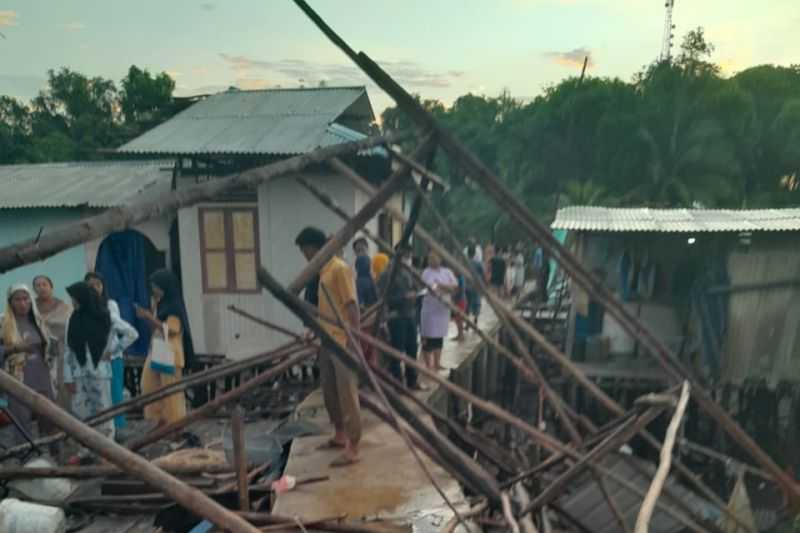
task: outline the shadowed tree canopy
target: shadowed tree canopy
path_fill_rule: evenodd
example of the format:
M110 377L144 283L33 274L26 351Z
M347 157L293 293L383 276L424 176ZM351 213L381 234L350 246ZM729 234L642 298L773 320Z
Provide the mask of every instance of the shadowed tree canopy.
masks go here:
M505 93L497 97L470 95L460 97L449 108L428 100L424 104L474 152L544 221L552 219L558 196L558 206L579 205L740 208L800 205L800 67L756 66L726 78L712 60L714 48L706 39L701 27L686 34L676 58L669 62L653 62L628 81L594 77L566 79L550 87L532 101L522 102ZM449 179L452 187L446 194L436 194L435 201L462 236L476 235L483 239L495 238L508 245L521 237L505 215L470 184L469 177L439 157L435 170ZM383 114L383 130L402 130L411 127L392 107Z
M120 83L121 91L112 80L96 77L91 78L67 68L49 71L46 87L27 104L7 96L0 96L0 164L21 163L92 160L102 158L101 150L114 148L169 118L179 109L172 96L175 87L172 79L164 73L153 76L146 70L131 66L127 75Z

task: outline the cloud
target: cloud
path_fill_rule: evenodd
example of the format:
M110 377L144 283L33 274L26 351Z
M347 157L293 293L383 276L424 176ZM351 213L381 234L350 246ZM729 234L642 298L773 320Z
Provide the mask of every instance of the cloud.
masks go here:
M216 9L216 4L215 4L211 2L205 2L200 4L201 9L205 10L206 11L212 11Z
M257 90L269 88L275 86L269 80L262 78L238 78L235 82L235 86L241 89L246 90Z
M175 80L183 75L183 73L179 71L173 70L165 70L164 72L173 80Z
M552 62L559 65L567 67L582 67L585 57L589 56L588 67L592 67L596 65L591 51L585 47L581 47L566 52L550 51L544 53L543 56Z
M68 31L81 31L85 29L86 28L85 24L84 24L80 22L74 21L68 23L64 25L64 28Z
M191 71L190 71L193 76L202 77L208 76L210 72L210 71L209 67L200 65L202 66L198 66L192 67Z
M18 15L17 12L9 10L0 11L0 27L9 27L18 25L17 19Z
M241 77L245 78L256 72L266 72L286 78L292 83L301 83L307 85L318 85L320 81L333 85L364 84L368 80L356 67L344 64L318 63L292 59L272 60L259 60L240 55L232 55L221 53L220 57ZM458 70L434 71L412 61L381 61L380 64L400 83L406 86L421 88L444 88L451 87L455 80L463 76L465 72Z

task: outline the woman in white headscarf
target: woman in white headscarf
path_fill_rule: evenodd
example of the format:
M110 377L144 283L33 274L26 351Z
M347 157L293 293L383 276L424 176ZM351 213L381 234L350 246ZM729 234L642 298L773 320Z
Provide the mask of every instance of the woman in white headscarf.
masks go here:
M30 388L52 400L54 397L47 355L57 348L38 312L33 296L29 288L23 284L11 285L8 291L6 311L0 320L2 345L0 352L5 370ZM23 429L31 436L32 414L30 409L14 398L8 397L8 409ZM54 428L44 419L39 419L39 435L51 434ZM21 442L22 436L15 433L16 440Z

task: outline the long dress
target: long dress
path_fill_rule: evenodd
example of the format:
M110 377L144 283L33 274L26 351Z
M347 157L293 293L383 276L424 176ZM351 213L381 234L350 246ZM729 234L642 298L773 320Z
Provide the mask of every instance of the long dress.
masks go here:
M72 411L75 416L81 419L85 419L94 415L101 411L112 407L111 383L112 377L111 354L121 351L132 344L138 337L138 332L126 322L120 319L118 315L111 314L111 328L105 351L105 355L95 366L87 347L85 364L81 366L73 349L67 344L65 348L64 359L65 383L74 383L77 389L72 398ZM113 439L115 435L115 427L113 419L96 426L96 429L108 437ZM70 328L68 321L66 332Z
M16 317L15 321L18 338L31 346L30 353L18 353L6 356L3 349L4 367L7 372L37 392L52 400L54 396L50 373L46 360L44 340L37 329L28 317ZM30 408L10 395L7 400L9 410L21 427L28 435L32 435L32 424L33 416ZM46 419L39 417L39 434L43 435L51 433L53 428ZM13 438L15 443L22 442L24 438L15 431ZM43 328L41 333L47 337L47 330Z
M151 368L151 361L152 353L149 353L144 364L141 381L142 393L147 394L180 380L185 363L182 335L183 329L180 318L171 314L166 320L168 331L168 342L175 356L175 373L171 375L158 372ZM161 423L169 423L183 418L186 414L186 404L184 392L178 392L144 406L144 418ZM163 333L157 329L152 336L163 337Z
M447 336L450 319L450 309L434 296L430 294L426 294L423 299L422 303L421 318L421 334L423 338L436 339L441 339ZM423 281L430 286L438 285L453 286L457 285L457 279L451 270L445 267L441 267L437 269L429 268L424 271L422 275Z
M64 390L59 390L59 376L63 375L64 371L64 365L62 355L65 349L66 329L66 325L73 310L71 305L58 298L54 298L55 304L51 309L45 311L37 304L40 316L51 336L57 340L56 346L54 346L52 353L56 355L55 360L48 359L47 362L50 369L53 389L60 403L67 397ZM62 403L63 406L67 407L67 403Z

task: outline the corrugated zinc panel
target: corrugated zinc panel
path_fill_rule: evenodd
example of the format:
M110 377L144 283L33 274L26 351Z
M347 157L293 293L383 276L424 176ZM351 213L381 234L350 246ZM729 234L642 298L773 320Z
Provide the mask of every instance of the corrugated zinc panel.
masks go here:
M251 91L231 90L211 96L196 103L169 120L119 148L121 153L152 154L258 154L282 155L306 153L320 147L342 142L341 138L326 131L338 118L353 118L368 123L375 119L364 87L342 87L338 88L278 89Z
M122 205L139 194L158 195L170 190L172 161L107 161L103 162L76 162L20 165L0 165L0 187L4 191L0 198L0 208L55 207L72 207L83 206L103 208Z
M631 208L612 208L589 206L573 206L559 209L551 228L579 231L614 232L655 232L680 233L762 231L800 231L800 208L752 210L671 209Z

